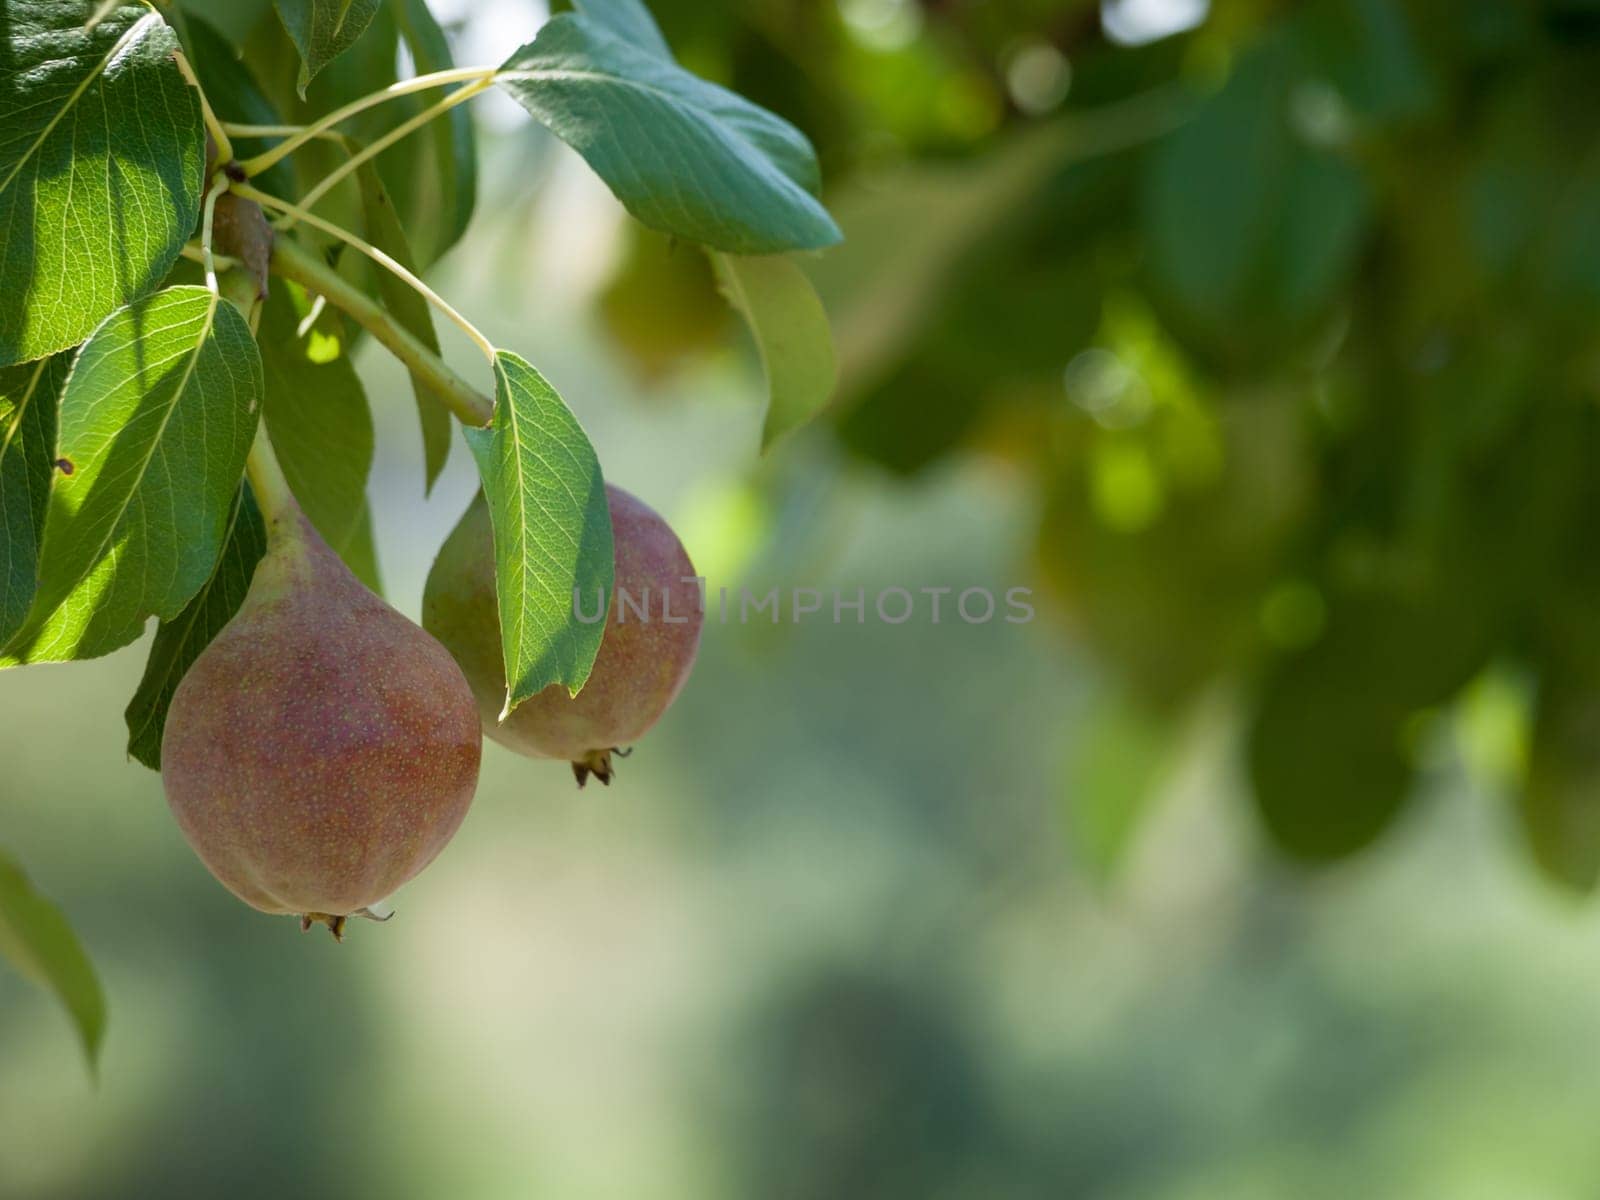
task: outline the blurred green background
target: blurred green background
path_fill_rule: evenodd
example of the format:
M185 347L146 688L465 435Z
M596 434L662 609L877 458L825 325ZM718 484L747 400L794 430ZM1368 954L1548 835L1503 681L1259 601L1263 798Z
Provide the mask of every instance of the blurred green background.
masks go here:
M483 175L475 224L429 277L491 337L540 365L583 419L610 477L666 513L714 588L1035 587L1035 623L708 625L691 685L606 792L488 745L477 804L447 853L395 899L396 918L335 943L247 910L212 881L175 831L156 776L125 760L122 718L143 654L0 675L1 838L77 927L105 980L112 1012L98 1088L52 1000L0 970L0 1197L1227 1197L1579 1198L1600 1193L1600 918L1586 897L1600 870L1600 3L1589 0L698 0L651 4L683 61L798 122L816 142L848 243L807 265L829 305L844 367L839 400L822 421L758 461L763 381L699 254L639 232L577 160L496 99L477 107ZM371 497L389 600L416 617L426 568L475 486L463 448L426 502L408 383L391 359L367 346L357 356L380 430ZM434 0L462 62L497 61L544 17L532 0ZM264 5L245 0L206 15L243 39ZM452 362L479 370L465 341L441 330Z

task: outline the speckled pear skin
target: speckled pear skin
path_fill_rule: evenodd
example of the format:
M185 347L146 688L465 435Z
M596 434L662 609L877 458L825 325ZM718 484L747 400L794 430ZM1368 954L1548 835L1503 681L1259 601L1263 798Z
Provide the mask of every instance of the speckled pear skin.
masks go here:
M552 685L523 703L502 724L497 720L507 694L495 590L492 530L486 501L480 491L440 551L425 587L422 624L454 654L474 692L485 730L491 738L524 756L571 760L581 784L589 773L608 783L611 751L633 744L659 720L687 682L696 655L703 621L700 590L689 557L671 528L654 510L621 488L606 485L615 548L615 585L643 605L648 587L649 621L640 621L635 607L622 612L614 595L603 640L588 681L575 698L562 685ZM593 613L596 596L580 599L580 611ZM665 610L675 621L663 619L663 593L669 599Z
M433 860L460 826L476 789L482 736L472 693L451 656L440 644L362 585L296 509L270 525L268 548L239 612L192 665L173 696L162 745L162 776L168 802L185 837L211 872L240 899L263 912L324 919L337 934L348 916L389 896Z

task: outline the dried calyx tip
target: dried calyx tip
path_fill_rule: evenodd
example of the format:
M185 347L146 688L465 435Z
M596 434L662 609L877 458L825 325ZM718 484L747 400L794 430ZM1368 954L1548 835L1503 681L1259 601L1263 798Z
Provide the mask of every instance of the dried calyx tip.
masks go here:
M578 785L582 789L591 774L603 785L609 786L614 774L611 760L613 755L622 759L632 754L632 748L624 749L613 747L608 749L592 751L580 759L572 761L571 766Z
M346 923L350 917L358 917L380 923L386 922L394 916L393 910L380 917L366 906L344 915L338 915L323 913L306 913L301 915L301 932L308 932L314 923L321 923L327 925L335 940L342 942Z

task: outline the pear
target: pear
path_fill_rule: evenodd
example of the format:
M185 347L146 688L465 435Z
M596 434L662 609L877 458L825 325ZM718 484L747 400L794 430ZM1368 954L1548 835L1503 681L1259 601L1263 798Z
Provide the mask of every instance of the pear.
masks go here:
M192 664L173 696L162 741L161 772L168 803L185 838L215 877L241 900L266 913L300 915L303 929L320 920L339 938L349 915L364 915L431 862L458 829L474 794L481 755L481 732L473 695L454 660L438 642L362 585L289 499L269 521L267 549L239 611Z
M476 697L485 730L492 739L525 756L569 760L580 787L591 774L607 785L613 776L612 755L633 744L661 718L687 681L697 652L703 618L701 589L684 546L670 527L650 506L610 483L606 488L614 541L615 584L603 639L589 678L575 698L560 684L552 685L522 703L502 723L498 720L507 693L498 617L492 528L486 500L480 491L443 546L430 573L424 592L423 625L455 655ZM579 613L586 599L598 619L598 597L578 598Z

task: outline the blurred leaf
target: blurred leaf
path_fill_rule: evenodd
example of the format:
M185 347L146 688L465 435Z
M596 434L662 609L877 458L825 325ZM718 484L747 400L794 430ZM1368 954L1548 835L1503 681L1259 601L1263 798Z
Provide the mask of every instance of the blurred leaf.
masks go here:
M84 0L9 0L0 23L0 59L4 65L0 112L0 224L7 232L0 250L0 365L31 360L77 345L109 314L153 289L171 266L198 219L205 141L198 102L172 59L178 40L156 13L138 4L116 8L89 34L83 27L97 5ZM152 110L165 114L163 121L147 120Z
M648 49L636 47L605 26L577 14L562 14L544 25L536 39L509 57L496 80L539 120L581 154L633 215L647 225L724 251L754 255L823 247L839 241L839 230L814 196L821 182L813 151L804 136L780 118L719 87L699 79Z
M1075 357L1093 339L1101 312L1101 285L1094 264L1072 249L1064 252L1042 243L1034 221L1014 212L996 231L966 252L955 271L961 286L945 289L899 365L864 389L839 418L840 437L851 450L890 470L906 474L918 472L974 434L1000 402L1038 398L1045 404L1059 400L1063 375ZM1037 218L1049 227L1058 208L1051 203Z
M857 180L833 200L847 241L805 265L837 330L841 404L886 377L940 316L957 308L965 315L1007 302L1012 279L998 283L983 247L998 244L1006 254L1023 235L1038 235L1048 243L1033 247L1028 266L1049 273L1066 261L1088 262L1095 239L1116 233L1129 208L1122 184L1124 152L1170 128L1190 110L1186 97L1168 90L1047 122L996 142L988 152L968 160L907 165ZM1048 322L1053 315L1048 309L1030 315L1028 329ZM1029 357L1047 352L1053 343L1040 338ZM1079 306L1071 305L1063 323L1072 324ZM1011 301L1013 316L1024 306Z
M365 229L369 241L409 270L417 271L407 238L374 164L369 161L356 170L362 201ZM446 404L423 378L412 372L411 381L419 416L425 460L425 494L429 494L447 462L453 434L453 422ZM436 356L440 349L428 301L391 271L381 270L376 273L379 298L397 322Z
M477 156L475 135L470 110L464 105L451 110L444 119L430 122L424 132L432 147L432 167L418 172L418 181L425 194L419 200L411 230L428 240L423 256L428 263L436 260L460 239L470 221L476 202ZM396 0L395 17L418 75L447 70L455 65L448 41L423 0Z
M1120 673L1137 700L1161 713L1183 705L1227 666L1249 661L1260 652L1259 614L1290 537L1307 509L1304 452L1294 410L1282 396L1238 406L1214 429L1209 417L1185 411L1180 398L1138 430L1081 433L1084 444L1063 463L1045 510L1038 541L1039 568L1048 592L1091 648ZM1130 498L1097 491L1095 462L1106 452L1135 455L1143 474L1132 483L1155 491Z
M311 79L358 40L377 13L380 0L274 0L280 19L299 52L302 62L297 79L297 89L303 99Z
M65 1007L76 1028L92 1072L96 1070L106 1022L104 994L86 953L58 907L37 893L13 859L0 850L0 956L9 960L26 978L54 993Z
M327 309L302 337L297 330L311 308L304 293L279 283L263 307L259 331L260 352L265 376L265 421L275 452L293 492L312 524L334 550L344 552L360 522L374 449L373 423L364 390L350 360L341 322Z
M1424 113L1436 99L1436 86L1427 60L1423 57L1405 5L1395 0L1314 0L1303 7L1296 32L1311 64L1329 79L1345 103L1357 114L1377 121L1412 119Z
M768 381L769 402L762 435L763 452L785 434L806 423L829 401L838 377L829 319L808 279L791 259L783 256L745 257L713 253L712 260L725 295L746 321L759 350Z
M1326 310L1339 284L1348 276L1369 220L1368 190L1360 173L1338 156L1309 144L1292 119L1296 103L1304 103L1295 54L1280 40L1245 56L1223 90L1208 100L1195 118L1153 148L1148 158L1144 202L1149 272L1177 330L1224 359L1249 359L1280 350Z
M588 678L605 626L577 621L574 611L574 595L611 594L614 564L609 509L600 467L588 438L558 393L533 367L514 354L501 350L496 357L496 405L491 426L464 431L479 468L494 533L496 580L508 692L503 718L522 702L552 684L564 684L574 696Z
M1539 698L1527 778L1520 796L1519 813L1536 861L1549 877L1580 892L1592 893L1600 879L1600 689L1575 687L1558 667L1550 675Z
M1172 724L1125 701L1107 696L1097 703L1075 739L1066 792L1066 811L1074 848L1081 863L1098 882L1104 883L1118 871L1135 841L1171 759L1174 740Z
M1339 587L1328 596L1326 630L1314 644L1276 664L1263 688L1250 737L1250 764L1257 805L1274 840L1292 856L1314 861L1332 860L1356 852L1375 840L1399 813L1411 787L1412 770L1404 746L1419 716L1448 702L1490 663L1502 617L1496 595L1455 578L1397 568L1398 577Z
M1576 116L1600 102L1600 82L1585 65L1561 63L1500 92L1491 108L1486 131L1472 164L1467 197L1469 244L1491 276L1515 293L1506 300L1537 303L1551 335L1570 330L1579 339L1587 336L1600 310L1600 137Z
M35 362L0 369L0 532L5 550L5 570L0 575L0 649L4 648L25 620L36 593L38 557L53 473L58 401L74 354L69 351Z
M1257 810L1271 838L1288 855L1310 862L1328 862L1351 855L1375 841L1397 817L1412 787L1412 769L1401 753L1403 726L1393 711L1363 691L1336 687L1313 671L1291 666L1275 675L1260 695L1249 737L1249 769Z
M241 484L232 515L224 548L212 577L177 618L159 625L140 684L124 713L129 732L128 755L153 770L159 771L164 726L171 699L187 670L238 610L248 590L257 564L266 550L266 529L249 485Z
M210 577L223 545L227 522L256 426L263 389L260 357L242 316L203 288L181 286L167 289L109 316L79 352L60 402L57 439L57 470L44 529L37 595L24 629L0 661L0 665L88 658L119 648L139 636L148 617L175 618Z
M935 311L940 298L950 292L951 274L967 251L1069 154L1078 141L1076 128L1063 122L1026 134L972 162L905 167L887 176L859 183L841 193L834 205L847 241L806 267L838 332L842 395L846 397L892 364Z
M934 355L909 358L839 417L837 429L840 439L851 451L892 472L913 475L959 445L978 425L988 398L985 388L964 376L948 373Z
M598 305L607 330L646 383L655 383L686 360L723 344L731 322L726 302L719 292L710 259L695 248L633 222L629 224L627 248Z

